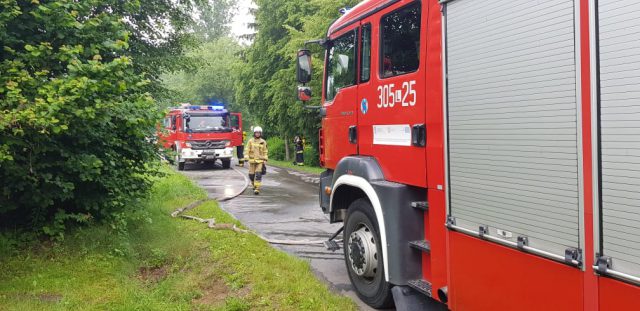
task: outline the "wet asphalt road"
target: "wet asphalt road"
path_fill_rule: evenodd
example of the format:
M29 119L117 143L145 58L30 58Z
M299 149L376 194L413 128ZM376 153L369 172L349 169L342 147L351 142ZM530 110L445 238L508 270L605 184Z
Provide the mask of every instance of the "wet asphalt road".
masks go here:
M340 224L329 224L327 216L323 214L319 206L317 176L268 166L268 174L264 176L262 193L258 196L254 195L250 187L239 196L231 200L221 202L221 207L241 221L246 226L270 239L281 240L305 240L322 241L327 239L340 228ZM359 306L361 310L373 310L360 301L352 289L345 266L342 250L334 252L328 251L321 245L276 245L274 246L296 256L309 261L317 277L328 284L331 289L352 298ZM240 192L245 184L245 178L238 173L247 174L247 169L235 167L237 170L224 170L220 167L206 167L202 165L187 165L187 170L182 173L193 179L202 187L208 191L210 198L222 200Z

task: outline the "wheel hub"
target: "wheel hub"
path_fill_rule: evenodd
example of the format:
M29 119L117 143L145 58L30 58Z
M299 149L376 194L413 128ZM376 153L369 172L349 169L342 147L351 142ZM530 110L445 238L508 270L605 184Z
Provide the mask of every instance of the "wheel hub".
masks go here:
M373 234L369 228L366 225L362 224L359 229L351 233L348 244L349 258L350 264L352 269L358 276L368 278L373 278L377 271L378 259L375 239Z

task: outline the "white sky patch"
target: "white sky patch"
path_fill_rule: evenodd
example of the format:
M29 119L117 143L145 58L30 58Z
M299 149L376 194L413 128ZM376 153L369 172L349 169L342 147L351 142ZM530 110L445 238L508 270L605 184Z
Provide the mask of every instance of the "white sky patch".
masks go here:
M239 38L240 36L254 33L256 31L248 27L248 24L254 23L255 17L250 13L250 9L256 7L252 0L238 0L237 7L233 18L231 24L231 33L233 37L237 39L240 43L245 44L250 44L250 42Z

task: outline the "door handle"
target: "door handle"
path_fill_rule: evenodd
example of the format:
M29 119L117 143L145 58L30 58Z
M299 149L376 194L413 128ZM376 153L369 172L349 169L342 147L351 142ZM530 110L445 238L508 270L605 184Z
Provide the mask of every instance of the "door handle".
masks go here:
M357 126L351 126L349 127L348 136L349 142L352 144L357 144Z
M418 147L422 147L426 146L426 128L425 124L417 124L412 127L412 145Z

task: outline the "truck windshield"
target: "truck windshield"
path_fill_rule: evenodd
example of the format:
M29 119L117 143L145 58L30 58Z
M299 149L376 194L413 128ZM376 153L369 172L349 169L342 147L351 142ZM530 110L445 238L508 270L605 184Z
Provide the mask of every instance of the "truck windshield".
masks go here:
M232 130L229 126L229 115L211 115L193 114L185 120L185 132L201 132L199 133L208 132L232 132Z
M325 95L327 101L332 101L341 88L344 88L356 84L356 61L355 32L352 31L333 41L332 45L328 52L327 71L327 77Z

